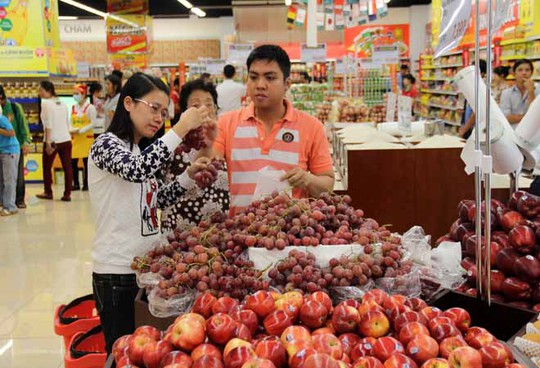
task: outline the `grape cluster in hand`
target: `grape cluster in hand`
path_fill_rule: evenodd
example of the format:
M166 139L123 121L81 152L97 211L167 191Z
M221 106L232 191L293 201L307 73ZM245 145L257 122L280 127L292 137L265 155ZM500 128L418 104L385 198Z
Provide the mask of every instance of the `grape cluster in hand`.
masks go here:
M218 172L224 169L224 161L220 159L213 158L206 168L195 173L193 178L199 187L204 189L208 187L216 181L218 176Z

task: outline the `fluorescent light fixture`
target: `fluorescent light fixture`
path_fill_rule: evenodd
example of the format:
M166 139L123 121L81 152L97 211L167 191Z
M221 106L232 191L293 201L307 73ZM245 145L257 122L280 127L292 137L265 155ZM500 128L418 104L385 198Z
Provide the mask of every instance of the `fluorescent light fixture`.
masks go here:
M188 9L192 9L193 7L193 6L189 1L185 0L178 0L178 2Z
M206 15L206 13L202 10L196 7L192 7L190 10L196 15L200 17L205 17Z
M288 6L292 5L292 0L285 0L285 5Z
M5 345L0 348L0 356L1 356L7 352L13 345L13 341L11 338Z
M104 12L100 11L96 9L83 4L76 1L70 0L59 0L65 3L71 5L80 9L99 16L103 18L107 18L108 14Z
M58 19L61 20L76 20L79 18L76 16L59 16Z

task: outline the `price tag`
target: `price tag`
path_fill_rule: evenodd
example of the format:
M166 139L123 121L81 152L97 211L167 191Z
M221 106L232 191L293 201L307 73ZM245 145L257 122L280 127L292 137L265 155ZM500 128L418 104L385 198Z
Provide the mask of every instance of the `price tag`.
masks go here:
M442 0L442 17L440 29L439 43L435 51L434 58L439 57L458 45L469 25L471 14L471 6L472 2L469 0Z
M391 122L395 121L396 113L396 108L398 97L396 93L390 93L387 94L388 101L387 99L386 117L386 122Z
M411 97L399 95L397 101L398 99L398 128L406 132L411 132L412 112L413 99Z
M327 57L327 50L326 43L319 44L315 47L309 47L304 42L301 46L301 62L325 62Z

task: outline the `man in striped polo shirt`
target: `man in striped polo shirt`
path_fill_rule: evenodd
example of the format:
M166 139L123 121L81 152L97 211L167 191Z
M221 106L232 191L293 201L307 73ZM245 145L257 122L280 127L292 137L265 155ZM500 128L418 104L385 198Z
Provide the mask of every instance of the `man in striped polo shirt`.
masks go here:
M217 156L222 156L227 160L231 201L231 214L235 213L249 205L255 190L259 170L269 166L276 170L283 170L287 173L280 180L288 181L293 189L293 197L298 198L309 196L316 197L323 192L332 191L334 183L333 167L328 143L322 123L316 118L295 109L285 96L290 84L290 60L287 54L281 47L273 45L262 45L253 50L247 60L247 66L249 75L247 83L247 93L252 102L246 107L223 115L219 118L217 138L214 143L214 150Z

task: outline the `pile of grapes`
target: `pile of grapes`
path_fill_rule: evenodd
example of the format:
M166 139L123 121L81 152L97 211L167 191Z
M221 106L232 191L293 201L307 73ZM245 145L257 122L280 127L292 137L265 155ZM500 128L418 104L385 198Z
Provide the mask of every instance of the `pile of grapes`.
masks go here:
M208 127L206 123L197 128L189 131L184 137L181 144L179 145L179 149L188 154L192 149L197 151L207 147L205 139L207 135L207 131Z
M333 286L365 285L368 281L382 277L394 277L409 272L412 267L412 262L401 260L404 252L398 237L372 219L364 218L363 212L350 206L351 198L324 193L317 199L293 199L285 194L274 193L266 199L254 202L243 212L229 219L220 213L215 213L211 218L201 221L198 227L176 231L168 239L170 244L158 246L143 257L135 257L132 268L141 272L159 273L164 279L159 284L159 295L165 297L181 293L189 288L201 291L209 291L218 296L227 295L238 298L257 290L266 290L271 285L282 291L298 289L308 292L327 289ZM243 253L248 247L263 247L269 250L275 249L282 250L289 246L341 245L353 243L363 245L363 255L342 256L338 259L332 259L327 267L318 267L312 254L296 250L289 252L288 257L266 270L256 270ZM266 281L261 277L267 270L270 281Z
M224 160L217 158L213 158L203 171L202 170L194 174L194 179L198 186L203 189L208 187L216 181L218 176L218 171L224 170Z

